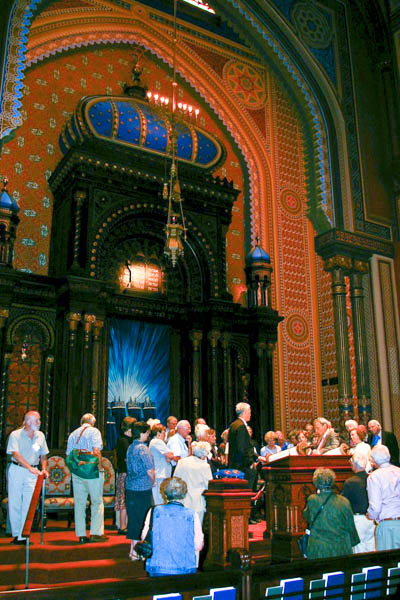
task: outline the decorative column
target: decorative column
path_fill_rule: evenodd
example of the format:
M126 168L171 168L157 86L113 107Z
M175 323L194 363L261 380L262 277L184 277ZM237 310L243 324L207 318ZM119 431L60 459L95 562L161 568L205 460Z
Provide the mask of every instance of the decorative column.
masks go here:
M223 350L224 378L224 422L227 426L230 421L230 414L229 410L233 403L232 400L232 365L230 347L232 337L230 333L223 333L221 337L221 343Z
M73 256L72 269L78 269L81 267L80 260L80 247L81 229L82 207L83 203L86 198L86 192L83 190L77 190L74 195L75 203L75 226L73 248Z
M367 341L365 321L363 281L363 275L368 272L368 263L361 261L354 261L353 270L350 275L350 293L352 308L353 324L354 344L356 368L357 391L359 422L366 425L371 418L371 408L370 387L368 357Z
M74 394L74 381L75 351L77 332L78 326L81 320L81 313L67 313L67 319L69 327L69 340L67 366L67 383L66 406L65 436L69 434L71 430L72 406Z
M200 351L203 334L201 331L194 331L196 330L190 332L189 336L192 343L193 353L192 393L193 395L193 418L196 419L203 415L200 414L203 409L201 398L201 355Z
M99 376L100 341L101 333L104 326L104 321L96 319L93 325L93 342L92 365L92 378L90 398L91 398L91 411L95 416L97 412L98 402Z
M254 343L257 359L257 380L256 387L257 403L259 411L260 426L260 430L263 435L267 430L267 370L266 359L267 343L264 341Z
M3 354L4 338L5 326L10 312L6 309L0 309L0 346L1 358L0 362L1 368L0 395L0 447L3 443L4 431L4 425L6 406L7 376L8 372L8 367L10 356L9 354Z
M43 411L42 420L44 425L43 430L47 439L49 428L50 403L52 391L53 374L54 362L54 356L50 355L46 358L45 364L44 375L44 383L43 406Z
M217 430L217 417L218 395L218 372L217 353L218 341L220 337L220 332L217 330L213 330L209 332L208 337L210 343L211 349L211 373L212 381L211 383L212 389L211 399L212 403L212 427Z
M90 346L92 326L96 319L96 315L92 314L85 314L83 318L83 350L81 366L82 377L81 398L81 410L82 414L91 410L91 403L90 398L92 374L92 365L90 359Z
M340 426L344 428L344 422L353 416L353 407L350 362L349 343L347 321L346 298L345 270L351 270L352 264L351 258L344 256L335 256L325 261L324 267L327 271L331 271L332 281L332 288L334 315L334 321L336 348L336 352L338 375L338 384L340 419Z

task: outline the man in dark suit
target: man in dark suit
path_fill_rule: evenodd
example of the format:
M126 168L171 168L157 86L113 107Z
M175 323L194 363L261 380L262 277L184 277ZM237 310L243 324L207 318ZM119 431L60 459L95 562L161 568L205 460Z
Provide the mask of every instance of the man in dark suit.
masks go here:
M249 487L254 490L256 486L257 476L257 470L253 467L255 459L254 447L252 443L247 424L251 417L251 409L250 405L244 402L240 402L236 406L237 419L231 425L229 429L228 440L229 446L228 463L228 467L242 471L248 481Z
M399 466L399 448L397 440L395 436L392 432L383 431L380 423L376 420L370 420L368 424L369 434L367 439L367 443L372 447L376 445L381 444L387 447L390 453L391 460L390 461L394 466Z

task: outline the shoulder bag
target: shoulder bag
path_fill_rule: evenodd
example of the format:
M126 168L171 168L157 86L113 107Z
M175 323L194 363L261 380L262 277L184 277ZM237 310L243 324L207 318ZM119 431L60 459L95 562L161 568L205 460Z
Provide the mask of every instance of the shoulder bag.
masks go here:
M300 536L297 541L300 552L303 557L307 559L307 548L312 526L313 526L317 518L329 500L335 493L331 493L324 503L320 506L313 520L308 529L306 529L304 535Z
M93 454L82 452L75 447L65 459L66 464L72 473L84 479L94 479L99 478L99 458ZM76 443L77 444L87 428L86 426L81 432Z
M145 539L137 542L134 549L138 555L144 560L150 558L152 555L153 549L152 536L153 516L154 508L155 507L151 508L151 512L148 532L147 533Z

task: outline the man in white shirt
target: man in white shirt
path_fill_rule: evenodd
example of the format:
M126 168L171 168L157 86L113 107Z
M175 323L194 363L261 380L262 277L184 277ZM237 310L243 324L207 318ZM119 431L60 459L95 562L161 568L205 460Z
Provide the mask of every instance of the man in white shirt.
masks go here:
M173 452L175 458L185 458L191 454L191 445L192 439L190 435L191 430L191 426L188 420L182 420L177 423L175 435L169 438L167 444L169 450ZM176 466L177 462L175 461L171 461L172 466Z
M41 423L40 414L35 411L29 411L24 415L23 427L12 432L9 437L7 447L7 454L11 455L11 462L8 472L8 510L14 544L26 544L26 538L22 538L22 532L38 476L41 472L38 468L40 462L43 473L47 476L46 470L48 449L44 434L39 430Z
M372 465L377 468L368 476L367 483L367 488L369 504L367 516L377 522L376 535L377 551L400 548L400 468L395 466L390 463L390 454L388 448L383 445L376 445L371 452L371 459Z
M75 532L80 544L91 542L104 542L109 539L104 535L104 507L103 498L104 472L101 466L101 451L103 447L101 432L95 427L96 419L93 414L87 413L81 417L81 426L72 432L68 438L66 454L68 456L75 448L79 451L83 453L93 454L99 458L99 476L93 479L87 479L72 473L74 500ZM91 514L90 531L90 539L86 535L86 508L88 495L90 498Z

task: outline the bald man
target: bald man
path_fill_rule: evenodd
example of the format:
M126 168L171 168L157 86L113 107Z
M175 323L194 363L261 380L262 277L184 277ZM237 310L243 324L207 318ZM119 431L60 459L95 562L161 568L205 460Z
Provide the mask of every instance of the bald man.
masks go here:
M26 538L22 538L22 532L38 476L41 472L38 468L41 464L41 469L47 477L47 455L49 451L47 445L44 434L40 431L41 420L40 415L37 411L28 411L25 415L22 427L12 432L9 436L6 453L11 456L11 462L8 472L8 511L13 539L12 544L26 544Z

